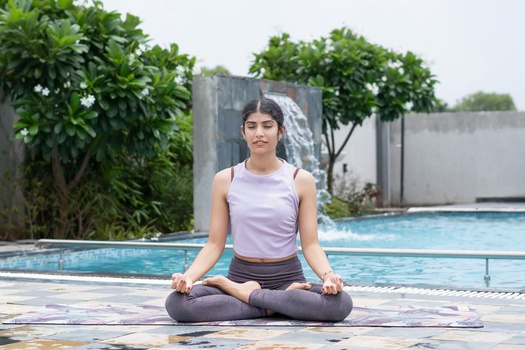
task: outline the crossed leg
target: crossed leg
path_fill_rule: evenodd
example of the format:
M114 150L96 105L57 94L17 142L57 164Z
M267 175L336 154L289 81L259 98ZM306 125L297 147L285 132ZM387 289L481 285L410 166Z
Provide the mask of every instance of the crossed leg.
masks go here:
M261 286L255 281L249 281L241 283L234 282L227 278L221 275L216 276L204 279L202 283L203 285L214 286L222 290L227 294L232 296L248 304L249 297L252 292L257 289L261 289Z

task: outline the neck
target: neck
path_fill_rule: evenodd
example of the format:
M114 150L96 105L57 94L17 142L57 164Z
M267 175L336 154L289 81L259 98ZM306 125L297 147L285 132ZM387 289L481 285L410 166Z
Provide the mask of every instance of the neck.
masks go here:
M268 174L276 171L282 166L283 162L280 160L274 154L270 156L251 156L246 164L246 168L251 172L258 175Z

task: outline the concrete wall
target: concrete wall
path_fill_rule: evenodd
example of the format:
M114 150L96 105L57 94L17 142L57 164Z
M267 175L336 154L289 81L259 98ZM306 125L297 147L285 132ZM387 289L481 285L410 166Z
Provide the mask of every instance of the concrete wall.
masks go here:
M367 182L377 183L384 189L383 200L386 206L409 206L471 203L488 198L525 197L525 112L484 112L482 113L456 113L412 114L405 116L403 180L403 194L401 194L401 134L401 119L391 123L382 123L375 117L370 118L357 128L335 166L334 173L339 180L344 176L347 184L352 180L360 186ZM343 126L336 134L336 144L340 146L351 127ZM343 173L343 164L347 164L347 172Z
M22 175L25 149L21 140L13 140L13 124L18 119L13 109L10 105L10 101L8 100L0 105L0 212L11 214L8 217L0 216L0 240L3 236L7 240L8 231L15 231L23 229L23 206ZM12 208L16 208L17 212L12 212ZM2 98L2 92L0 92L0 101Z
M278 82L242 77L216 75L212 77L196 77L193 82L194 149L194 215L195 231L208 231L211 206L211 187L215 173L240 162L249 156L249 151L241 135L240 127L242 123L240 112L245 103L253 99L258 99L266 92L281 93L286 95L296 102L308 119L309 127L313 134L316 157L320 159L321 145L322 99L321 89ZM286 159L286 151L282 148L278 150L278 155Z
M377 163L376 159L377 149L376 138L377 130L376 123L377 125L376 117L374 116L365 120L362 126L358 126L353 133L345 148L336 161L334 168L334 174L336 181L340 181L343 177L346 181L354 181L359 187L368 182L377 183ZM351 128L351 126L343 126L335 132L336 146L337 151L346 137ZM347 171L345 173L345 163Z
M482 113L461 113L413 114L405 116L404 137L404 177L403 204L409 206L460 203L474 203L478 198L491 197L525 197L525 112L484 112ZM389 155L390 161L390 193L393 205L400 205L401 175L401 120L390 123Z

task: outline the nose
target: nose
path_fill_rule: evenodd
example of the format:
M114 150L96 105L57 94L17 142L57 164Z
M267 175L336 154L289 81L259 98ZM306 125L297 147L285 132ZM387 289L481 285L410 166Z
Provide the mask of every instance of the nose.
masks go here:
M256 136L261 137L259 136L263 136L263 128L262 126L258 126L256 129Z

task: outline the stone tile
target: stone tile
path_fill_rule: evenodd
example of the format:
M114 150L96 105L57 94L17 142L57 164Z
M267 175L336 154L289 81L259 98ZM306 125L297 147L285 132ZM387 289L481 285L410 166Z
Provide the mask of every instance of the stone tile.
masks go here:
M2 348L6 345L16 343L20 342L17 340L15 340L7 336L0 336L0 348Z
M323 332L325 333L303 331L300 329L278 336L271 337L271 341L278 343L294 343L300 340L304 344L321 344L325 346L338 343L343 340L347 339L353 336L352 334L344 333L335 333Z
M496 312L502 308L502 306L500 305L487 305L475 303L470 305L481 315L490 314L491 314Z
M259 328L249 328L233 327L225 330L219 331L212 335L208 335L204 336L204 338L208 337L219 338L235 339L256 340L262 340L273 337L279 336L290 332L290 330L281 330L273 329L271 330Z
M13 317L12 315L0 314L0 324L5 321L9 320Z
M491 348L491 350L522 350L524 349L524 345L508 344L499 344Z
M91 293L98 293L116 295L120 295L127 294L135 289L135 288L130 286L126 288L122 287L114 287L110 285L106 287L101 287L99 285L97 289L96 287L90 290Z
M37 306L44 306L50 304L63 304L65 300L59 298L43 296L37 297L32 296L34 297L30 299L21 300L16 302L17 306L21 305L25 305L30 306L28 305Z
M34 297L32 298L39 297L46 297L53 296L53 297L57 294L61 294L59 293L61 292L38 289L33 289L35 290L18 290L12 293L11 292L7 293L4 294L7 295L14 295L21 296Z
M359 335L337 343L337 346L345 346L365 348L376 349L402 349L410 347L420 342L420 340L415 338L408 338L386 337L371 336L365 335Z
M0 298L0 305L4 304L13 303L26 300L31 299L34 297L32 296L10 295L1 295ZM0 308L0 312L2 312L4 308Z
M48 350L55 349L59 350L62 349L70 349L79 346L86 345L89 343L74 341L63 341L43 339L36 339L38 340L33 340L21 342L5 345L2 349L16 349L20 350L25 349L50 349Z
M297 330L297 334L304 332L316 334L324 334L324 333L331 334L338 334L346 336L352 336L367 333L371 331L376 327L306 327L308 328L303 328L298 331ZM324 336L320 335L318 336Z
M186 337L174 335L157 334L139 333L135 333L129 334L119 337L104 340L102 343L113 344L117 344L137 346L145 346L149 348L158 347L162 347L173 343L177 343L186 340L191 339L191 337Z
M64 299L66 300L62 303L67 303L73 300L78 301L87 301L96 300L109 297L113 296L110 294L93 293L89 292L70 292L72 293L68 293L58 294L53 297L56 299Z
M486 315L481 318L482 321L487 322L495 322L512 323L516 323L525 324L525 314L502 314L498 313L496 314L492 314Z
M463 330L451 330L431 338L433 339L442 340L474 341L472 342L487 342L496 344L504 341L512 337L512 334L501 333L493 332L488 333L488 332L471 331Z
M227 339L220 339L208 338L196 337L194 338L190 338L176 343L172 343L162 348L164 349L168 348L185 349L207 348L218 349L238 349L244 345L249 344L253 344L253 341L249 340ZM272 347L267 350L273 349Z
M156 328L160 326L146 325L106 325L104 329L106 330L111 329L111 330L120 329L124 329L129 333L146 333L151 330ZM98 328L101 329L103 328Z
M3 305L2 306L2 313L6 315L11 315L15 318L15 315L20 315L27 312L37 309L39 307L32 305L11 304L5 304Z
M502 307L498 312L498 313L502 313L519 314L525 314L525 305L511 305L513 304Z
M5 329L0 331L0 337L8 337L14 340L25 341L43 337L53 334L57 333L57 331L61 331L57 328L56 330L44 327L32 326L20 326L15 328Z
M250 344L237 348L238 350L259 349L268 349L291 350L313 350L318 349L325 348L325 344L312 343L302 342L292 342L272 341L258 341L252 344Z
M165 298L173 291L168 284L165 289L160 290L146 289L136 289L129 292L128 295L136 295L143 296L156 297L162 296Z
M200 337L220 331L224 329L224 327L220 327L194 326L159 326L144 332L146 333L153 334L166 334L182 336L187 337Z
M371 331L375 329L375 327L308 327L301 330L305 332L324 333L338 334L355 335L367 334Z
M108 297L103 297L99 299L97 299L98 302L111 303L119 303L140 304L147 304L148 302L151 298L143 296L134 296L126 294L117 295L113 295Z
M161 298L159 299L154 299L148 300L145 304L157 306L162 307L166 306L165 305L166 298Z
M152 350L151 348L145 347L136 346L122 345L107 344L101 343L89 343L89 344L77 347L72 348L71 350Z
M422 349L429 350L427 349L450 350L457 350L461 349L470 350L486 350L493 349L494 344L492 343L469 342L459 341L441 341L430 339L420 339L420 343L414 345L409 348L412 349Z
M94 289L101 289L97 286L79 285L67 284L65 285L56 285L49 287L49 290L54 292L61 293L83 292L90 292Z
M484 322L484 327L476 330L476 331L483 332L494 333L492 332L499 333L512 333L517 334L522 333L525 329L525 324L514 324L498 322Z
M17 284L13 282L10 282L0 281L0 289L4 289L11 288Z
M525 333L520 334L522 335L517 335L511 338L506 340L504 343L507 344L519 344L523 346L525 349Z
M425 327L417 328L408 328L410 327L402 328L393 328L373 327L375 328L366 333L366 335L371 336L391 337L412 338L428 338L436 336L443 333L447 331L447 329L441 328L423 328Z
M95 331L91 329L80 328L78 327L74 330L66 331L43 337L46 339L67 340L86 342L95 342L120 337L130 333L123 327L118 327L121 329L107 330L103 331L101 330Z
M1 290L0 293L1 296L18 296L22 293L28 292L25 290L13 289L9 288L6 290Z

